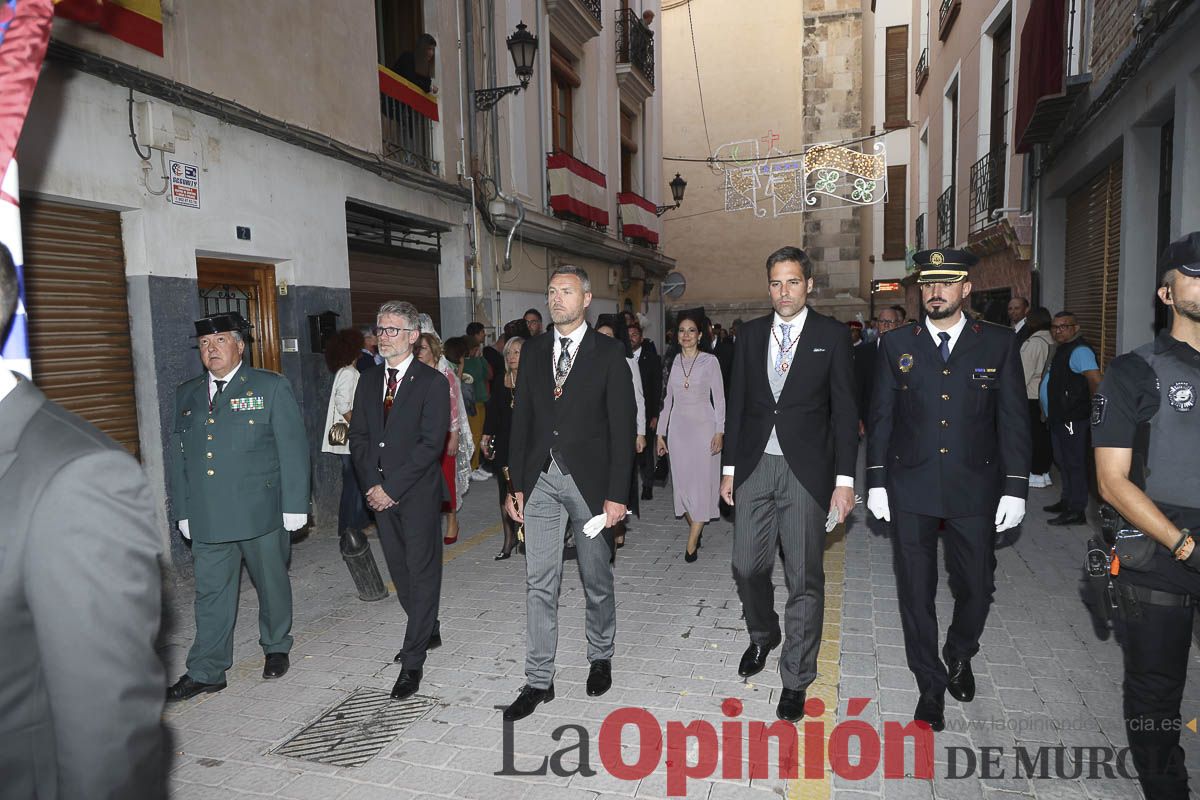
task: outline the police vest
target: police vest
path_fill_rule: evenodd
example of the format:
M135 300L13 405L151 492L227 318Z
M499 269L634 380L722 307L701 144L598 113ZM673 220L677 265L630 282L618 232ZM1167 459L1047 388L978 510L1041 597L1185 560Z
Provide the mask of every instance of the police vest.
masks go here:
M1064 422L1088 420L1090 412L1090 392L1087 380L1083 375L1073 372L1070 366L1070 359L1074 350L1087 344L1083 337L1079 337L1074 340L1058 347L1052 361L1047 388L1047 418L1054 422Z
M1146 361L1154 372L1159 393L1159 407L1148 423L1148 436L1138 436L1140 447L1135 443L1135 457L1140 456L1144 464L1144 489L1148 497L1157 502L1183 508L1193 508L1198 505L1195 478L1200 472L1200 411L1197 407L1197 392L1200 387L1200 369L1172 355L1171 351L1155 354L1153 342L1136 349L1134 353Z

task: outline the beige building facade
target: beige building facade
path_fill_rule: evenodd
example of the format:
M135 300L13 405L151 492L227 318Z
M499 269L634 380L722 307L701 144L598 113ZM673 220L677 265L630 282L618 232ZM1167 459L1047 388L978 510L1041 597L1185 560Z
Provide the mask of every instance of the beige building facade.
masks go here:
M816 308L848 319L866 309L864 279L869 282L859 247L865 211L858 208L807 207L799 184L786 177L808 145L860 138L864 133L864 58L862 53L864 6L862 0L767 0L733 14L728 5L710 0L669 0L662 8L662 34L665 46L664 131L665 177L677 171L688 183L684 206L663 216L665 247L688 282L684 296L668 301L668 307L704 307L713 320L727 325L734 319L755 317L769 310L764 263L769 254L783 245L802 245L816 261L815 290L810 300ZM786 180L769 187L765 178L782 170Z

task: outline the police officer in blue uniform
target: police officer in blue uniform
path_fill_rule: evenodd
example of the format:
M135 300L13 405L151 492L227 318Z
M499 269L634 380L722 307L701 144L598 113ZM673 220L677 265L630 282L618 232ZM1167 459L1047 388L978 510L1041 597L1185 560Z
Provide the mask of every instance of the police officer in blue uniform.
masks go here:
M232 662L241 570L244 561L258 593L260 641L265 653L264 679L278 678L288 671L291 644L292 600L289 574L290 532L306 525L310 490L309 447L300 410L287 379L277 373L252 367L242 361L249 325L238 313L221 313L195 321L199 354L206 372L181 384L176 391L175 422L169 454L172 510L182 535L191 540L194 564L196 636L187 658L187 672L167 691L167 701L177 701L226 688L225 674Z
M925 320L884 334L880 340L868 428L867 465L868 507L877 518L893 521L897 588L908 663L921 693L913 718L941 731L944 726L944 694L947 689L962 703L972 700L976 689L969 661L976 654L994 593L995 533L1017 526L1024 516L1031 456L1028 413L1018 345L1012 329L984 322L973 322L962 312L971 290L968 272L978 259L967 251L936 249L915 254ZM955 607L940 661L937 652L939 633L934 604L938 576L937 553L939 523L944 521L947 570Z
M1100 494L1123 516L1127 526L1143 533L1147 559L1123 558L1114 581L1121 610L1121 642L1124 653L1124 713L1131 754L1148 800L1188 798L1188 776L1180 744L1181 704L1188 666L1195 607L1200 600L1200 550L1191 531L1200 530L1200 499L1195 478L1200 474L1200 408L1196 408L1200 384L1200 232L1194 232L1168 246L1159 265L1158 297L1174 312L1171 326L1152 342L1113 360L1092 403L1092 432Z

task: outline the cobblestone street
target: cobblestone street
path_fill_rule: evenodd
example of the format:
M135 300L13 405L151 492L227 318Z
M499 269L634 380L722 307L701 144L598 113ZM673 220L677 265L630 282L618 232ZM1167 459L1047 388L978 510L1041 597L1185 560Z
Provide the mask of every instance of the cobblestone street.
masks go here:
M737 677L737 663L747 643L730 569L731 525L724 521L708 526L698 563L683 563L685 525L671 518L669 490L659 489L635 522L617 561L618 635L613 689L602 698L587 698L582 592L576 570L568 562L561 599L556 700L513 727L513 771L534 771L544 758L567 748L560 772L574 772L583 750L594 773L496 776L505 766L499 705L510 703L524 682L524 559L492 560L500 542L494 484L475 484L465 501L460 543L447 548L441 612L444 647L430 652L420 692L434 707L361 767L340 767L275 755L276 748L356 689L391 690L405 619L394 597L373 604L358 601L332 535L312 535L294 547L292 569L296 609L291 673L279 681L262 681L254 592L245 579L234 666L227 690L169 707L166 717L173 735L172 797L186 800L259 796L357 800L416 797L527 798L667 797L670 753L648 753L658 766L642 780L614 778L602 763L599 735L604 717L622 706L647 710L667 735L667 723L705 720L721 731L723 699L742 701L738 722L773 721L780 683L776 650L763 673L746 682ZM750 778L743 747L741 778L692 778L686 782L687 797L892 798L1140 798L1136 782L1119 779L1059 779L1053 750L1047 752L1049 778L1016 777L1015 747L1123 747L1120 688L1121 654L1116 641L1098 641L1076 591L1086 529L1049 529L1040 508L1058 498L1052 489L1033 491L1026 525L1017 546L999 551L996 600L980 654L972 661L979 688L975 702L963 705L947 696L947 730L935 737L934 780L883 778L883 765L858 781L835 776L803 781L780 779L773 744L768 778ZM800 751L815 736L806 726L823 723L826 734L849 717L849 698L870 700L855 716L882 733L886 722L908 723L918 696L905 662L888 539L869 532L860 505L846 531L830 536L826 559L828 603L818 682L808 692L828 707L823 719L802 724ZM192 634L190 582L179 582L165 652L171 681L180 674ZM1185 700L1184 722L1200 709L1200 674L1193 673ZM638 762L637 736L631 726L623 738L625 764ZM1194 781L1200 759L1196 734L1183 730ZM952 605L944 583L937 602L944 631ZM984 778L983 747L999 748L990 775ZM580 725L588 738L581 748L579 728L554 734L565 725ZM693 740L686 764L702 756ZM777 586L777 607L782 611L783 588ZM1071 774L1073 755L1060 768Z

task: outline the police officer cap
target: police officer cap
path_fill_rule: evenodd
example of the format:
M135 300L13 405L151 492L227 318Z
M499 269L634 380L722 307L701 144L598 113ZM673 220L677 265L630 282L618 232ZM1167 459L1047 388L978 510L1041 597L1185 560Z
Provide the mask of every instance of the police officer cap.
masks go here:
M249 329L249 324L238 312L224 312L209 315L194 322L197 337L224 332L235 331L246 333Z
M1158 265L1158 273L1160 281L1167 271L1174 269L1190 277L1200 277L1200 232L1192 232L1169 244L1164 251Z
M944 248L919 251L913 257L914 264L918 267L917 283L957 283L967 279L970 267L978 263L978 257L968 251Z

